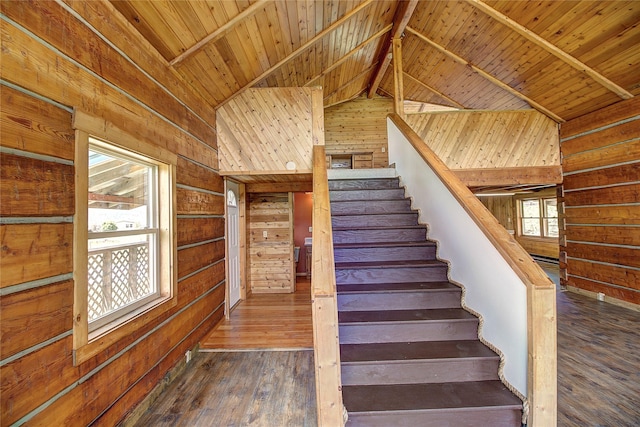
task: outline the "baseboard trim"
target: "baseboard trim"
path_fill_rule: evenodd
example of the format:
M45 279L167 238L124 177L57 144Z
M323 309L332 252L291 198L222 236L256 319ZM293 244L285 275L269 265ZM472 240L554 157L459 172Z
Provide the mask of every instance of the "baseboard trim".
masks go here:
M640 305L621 300L607 295L604 296L604 302L605 302L635 311L640 312ZM578 294L583 295L597 300L598 293L579 288L572 286L566 286L566 290Z

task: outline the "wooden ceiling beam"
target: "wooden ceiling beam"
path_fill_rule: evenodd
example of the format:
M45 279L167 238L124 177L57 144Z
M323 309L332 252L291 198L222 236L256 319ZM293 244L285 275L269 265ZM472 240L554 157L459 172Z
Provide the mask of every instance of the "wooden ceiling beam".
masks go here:
M392 39L401 37L418 3L418 0L412 0L408 1L401 1L397 7L393 21L393 30L389 37L386 39L380 52L378 60L379 66L369 85L368 98L372 98L376 92L390 64L392 57L391 53L392 47Z
M410 80L438 96L448 101L458 107L466 110L466 107L451 98L440 92L416 78L411 75L405 71L404 74Z
M304 86L305 87L313 86L313 82L318 79L324 76L335 69L358 52L367 45L376 40L392 29L392 24L389 25L373 35L361 43L337 61L307 82Z
M246 84L216 107L218 108L224 105L237 96L253 86L268 76L280 67L304 52L320 40L341 26L352 17L365 8L374 2L374 0L365 0L347 13L328 27L306 42L294 51Z
M577 70L585 74L603 86L623 99L628 99L633 98L633 94L618 85L566 52L551 43L537 34L488 5L481 0L465 0L469 3L487 15L519 34Z
M408 26L405 29L440 52L461 64L468 67L475 72L491 82L495 85L501 88L522 100L526 101L528 103L534 108L559 123L564 123L565 120L546 108L495 77L474 65L425 36L418 31Z
M516 167L492 168L458 169L452 170L461 180L466 185L470 187L496 186L545 185L558 184L562 182L562 169L560 165L554 165L550 166L538 166Z
M208 44L216 41L223 37L233 29L237 25L244 20L252 16L260 10L264 8L267 4L274 0L258 0L240 13L232 18L227 22L212 33L208 35L170 61L170 65L175 67L175 66L204 48Z

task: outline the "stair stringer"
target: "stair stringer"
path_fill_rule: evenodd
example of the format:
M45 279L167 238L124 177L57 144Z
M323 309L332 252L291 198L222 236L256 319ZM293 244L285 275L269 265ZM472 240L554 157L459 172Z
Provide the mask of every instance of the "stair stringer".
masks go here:
M502 383L516 396L523 402L522 413L522 424L526 425L529 410L527 398L521 393L505 378L504 373L505 356L503 352L492 343L484 338L483 333L484 319L482 315L468 306L466 302L466 287L451 277L451 269L452 265L449 260L440 258L439 253L440 241L429 236L430 225L420 220L424 217L420 208L415 205L413 196L409 195L407 189L402 180L402 176L398 175L400 187L404 189L405 197L409 199L411 203L411 208L418 213L418 223L426 228L426 233L427 239L434 242L436 246L436 259L447 265L447 278L452 284L461 288L461 307L466 311L478 318L479 322L478 327L478 340L497 354L500 359L498 370L498 376Z

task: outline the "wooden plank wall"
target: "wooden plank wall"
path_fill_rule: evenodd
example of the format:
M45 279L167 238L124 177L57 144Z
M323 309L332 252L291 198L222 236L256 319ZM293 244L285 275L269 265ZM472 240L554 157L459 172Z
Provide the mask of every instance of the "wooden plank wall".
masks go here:
M293 231L293 193L249 193L248 198L248 261L249 269L248 278L249 288L252 293L289 293L295 291L295 271Z
M516 221L514 200L512 196L491 196L487 197L479 197L479 199L496 218L504 228L511 232L515 232Z
M363 152L373 152L373 168L379 168L388 167L387 138L387 129L386 118L389 113L393 112L393 102L391 98L376 97L369 99L364 95L350 101L325 109L325 145L327 153L336 154Z
M564 205L564 226L561 233L561 280L564 285L590 293L601 293L624 303L640 304L640 98L635 98L612 105L597 112L574 119L561 126L561 144L564 179L559 200L561 213Z
M217 111L218 140L220 147L220 170L223 175L247 175L284 173L289 174L297 172L310 174L312 166L313 126L312 113L312 91L321 89L307 88L259 88L245 91L221 107Z
M520 111L465 111L435 112L408 115L406 121L414 130L443 161L451 169L505 168L543 166L558 166L560 162L557 123L535 110L522 110Z
M1 247L0 310L2 314L0 357L1 426L25 422L41 425L117 425L184 357L185 351L194 347L202 336L222 318L224 302L224 210L223 183L217 171L215 118L204 102L183 83L109 4L103 1L75 2L70 7L61 2L18 1L2 2L1 139L0 146L1 178L0 223ZM72 324L73 284L72 275L73 215L79 207L74 206L74 137L71 113L73 106L104 119L136 137L178 153L177 186L178 303L174 308L79 366L72 365ZM108 43L95 32L100 32L114 44Z

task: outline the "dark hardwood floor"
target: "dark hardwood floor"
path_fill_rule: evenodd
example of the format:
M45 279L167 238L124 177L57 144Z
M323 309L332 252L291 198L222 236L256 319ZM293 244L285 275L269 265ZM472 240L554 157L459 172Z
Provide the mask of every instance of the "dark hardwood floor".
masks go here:
M199 353L190 368L181 374L138 421L135 425L141 427L208 426L252 426L265 427L292 426L309 427L317 425L313 351L244 351L240 352L215 352Z
M635 427L640 426L640 313L635 311L570 292L559 292L557 299L558 325L558 427L588 426Z
M190 368L178 377L135 425L140 426L314 426L316 422L313 355L311 351L242 351L198 354ZM573 293L560 291L557 295L558 325L558 427L640 427L640 313Z

